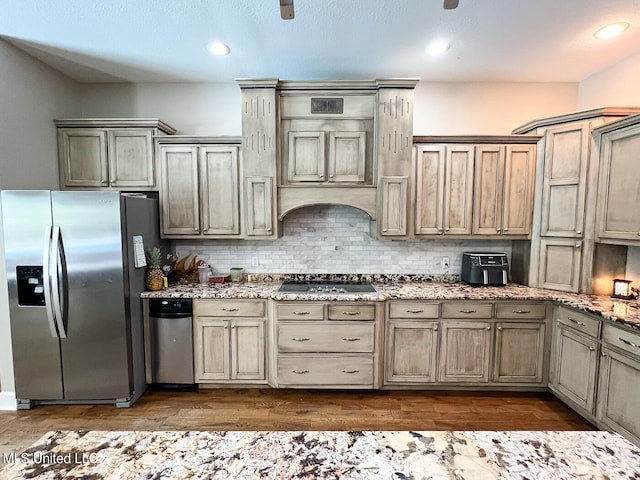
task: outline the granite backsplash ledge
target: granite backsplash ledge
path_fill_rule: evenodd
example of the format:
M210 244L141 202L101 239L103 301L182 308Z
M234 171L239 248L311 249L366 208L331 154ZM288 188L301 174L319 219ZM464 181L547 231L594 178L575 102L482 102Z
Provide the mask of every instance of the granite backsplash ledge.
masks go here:
M253 274L249 273L244 275L245 282L250 278L254 281L259 282L306 281L329 282L348 282L361 283L365 282L383 284L426 283L459 283L461 280L460 275L454 274L372 274L346 273L341 274L311 273L261 273Z

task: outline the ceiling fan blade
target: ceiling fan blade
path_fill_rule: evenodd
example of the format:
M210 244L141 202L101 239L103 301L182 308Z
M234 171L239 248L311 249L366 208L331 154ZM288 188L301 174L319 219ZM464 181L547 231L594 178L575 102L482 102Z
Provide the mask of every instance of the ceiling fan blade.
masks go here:
M293 0L280 0L280 6L281 18L284 20L289 20L294 18L294 9Z
M458 7L459 1L460 0L444 0L444 9L454 9Z

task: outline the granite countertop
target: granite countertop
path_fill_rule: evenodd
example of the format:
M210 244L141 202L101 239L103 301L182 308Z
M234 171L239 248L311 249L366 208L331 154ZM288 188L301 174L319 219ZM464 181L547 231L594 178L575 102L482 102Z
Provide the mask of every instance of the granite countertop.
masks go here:
M319 294L281 293L277 291L281 284L281 280L250 282L205 284L178 284L157 292L142 292L141 298L199 298L222 299L271 299L281 301L359 301L414 300L513 300L554 301L583 311L600 315L605 319L621 323L631 327L640 329L640 302L617 300L609 297L568 293L552 290L529 287L517 284L510 284L498 287L475 287L459 282L438 282L424 281L373 283L378 293L372 294Z
M616 433L584 431L551 432L543 431L492 432L488 431L421 432L411 431L370 432L239 432L174 431L156 432L72 432L49 432L23 453L16 456L0 473L5 478L51 479L55 478L136 479L144 478L243 479L263 478L274 479L413 479L430 478L459 480L496 479L621 479L640 478L640 449Z

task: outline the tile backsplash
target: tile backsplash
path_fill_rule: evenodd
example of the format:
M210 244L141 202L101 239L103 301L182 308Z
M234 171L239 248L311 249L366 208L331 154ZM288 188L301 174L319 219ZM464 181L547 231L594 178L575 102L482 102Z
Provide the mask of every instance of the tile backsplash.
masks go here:
M376 240L369 235L369 216L354 207L323 205L298 209L286 215L283 226L283 236L278 240L260 241L236 240L176 241L173 245L177 255L195 254L209 263L216 274L226 274L231 267L243 267L247 273L371 273L394 274L460 274L462 253L466 251L505 252L511 260L511 241L491 240L416 240L406 241ZM442 266L442 257L449 257L450 265L448 269Z

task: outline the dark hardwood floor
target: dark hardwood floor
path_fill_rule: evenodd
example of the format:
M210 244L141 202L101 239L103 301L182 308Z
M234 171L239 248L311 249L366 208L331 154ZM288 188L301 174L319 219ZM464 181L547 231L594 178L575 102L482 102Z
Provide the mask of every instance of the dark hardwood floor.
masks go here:
M254 389L202 389L196 392L148 391L133 407L123 409L110 405L72 405L40 406L28 411L0 412L0 461L3 452L21 451L47 432L53 430L427 430L592 430L596 429L549 393L405 391L337 391Z

